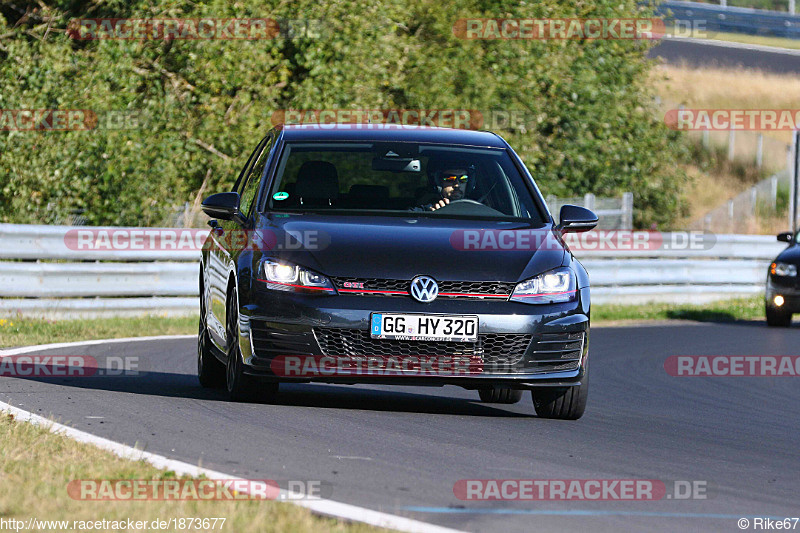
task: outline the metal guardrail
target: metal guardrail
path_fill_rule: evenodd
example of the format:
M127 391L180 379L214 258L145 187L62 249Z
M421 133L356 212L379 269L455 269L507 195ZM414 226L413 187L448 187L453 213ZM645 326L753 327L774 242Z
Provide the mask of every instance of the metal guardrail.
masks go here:
M77 228L69 226L37 226L0 224L0 261L0 288L0 316L17 314L52 317L123 316L149 313L175 315L196 314L198 309L197 285L199 251L173 250L115 250L78 251L65 244L66 236ZM652 301L703 303L711 300L763 293L768 263L785 247L772 236L744 235L719 235L708 242L708 249L684 249L671 243L672 249L618 251L610 248L574 251L590 273L593 303L642 303ZM658 236L667 244L685 239L686 235L663 233ZM101 228L78 227L89 231Z
M108 248L98 247L92 250L80 249L77 245L82 231L92 234L92 239L98 239L100 231L113 229L116 234L157 229L155 228L129 228L123 227L103 228L84 226L38 225L0 224L0 259L55 259L81 261L90 260L147 261L199 261L200 253L195 250L181 250L176 242L175 249L154 250L120 249L112 244ZM196 230L201 243L210 230L206 230ZM143 246L147 245L147 239L143 238Z
M769 235L742 235L728 234L716 235L710 238L705 249L684 246L687 233L672 234L666 233L660 233L663 242L668 244L669 248L647 249L637 249L621 251L616 251L607 247L601 250L583 249L575 251L575 255L585 264L584 259L607 258L624 258L628 259L639 258L648 258L657 260L668 259L705 259L710 260L749 259L756 260L765 265L781 251L786 245L776 241L776 237ZM704 235L699 232L694 233L698 235ZM582 238L579 234L578 239Z
M702 22L702 30L759 35L767 35L797 39L800 38L800 16L785 13L748 8L730 7L694 2L669 0L661 3L656 10L657 15L662 16L668 23L672 21L683 21Z
M110 263L53 263L31 262L0 262L0 297L51 298L82 297L185 296L198 294L198 266L196 262L188 263L164 262Z

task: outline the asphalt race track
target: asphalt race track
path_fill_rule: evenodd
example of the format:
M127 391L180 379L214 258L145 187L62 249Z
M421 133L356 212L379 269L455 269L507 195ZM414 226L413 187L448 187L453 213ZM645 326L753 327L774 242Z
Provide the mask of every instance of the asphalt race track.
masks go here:
M591 391L586 416L577 422L537 419L527 393L519 404L509 406L478 403L477 393L453 387L440 388L309 385L286 386L275 404L236 404L225 401L222 393L200 389L195 377L195 344L193 339L146 341L51 350L50 354L137 358L140 376L49 378L0 377L0 400L92 433L190 463L253 479L318 480L331 484L328 498L468 531L737 531L738 517L800 517L800 421L800 377L672 377L665 372L664 361L670 355L798 355L800 326L785 330L767 328L762 322L655 326L593 329L591 343ZM657 479L671 487L676 480L706 482L707 499L643 501L460 501L453 495L454 482L464 479Z
M650 58L659 57L671 64L686 64L690 66L700 66L755 69L779 74L800 73L800 50L778 50L749 45L693 39L666 39L649 51Z

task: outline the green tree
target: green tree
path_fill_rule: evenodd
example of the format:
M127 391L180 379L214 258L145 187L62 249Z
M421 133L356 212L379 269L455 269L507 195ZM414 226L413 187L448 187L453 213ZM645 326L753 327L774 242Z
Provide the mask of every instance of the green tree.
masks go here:
M545 193L614 195L634 191L637 224L669 224L682 210L681 192L685 177L679 169L680 143L655 115L648 80L647 43L640 41L590 41L464 40L453 33L456 20L474 17L649 17L652 11L631 0L570 4L552 0L508 6L506 2L482 0L436 3L425 0L344 1L327 3L298 0L291 2L157 0L153 2L40 0L0 5L0 109L96 109L101 127L87 131L54 132L0 131L0 221L54 223L79 210L90 224L159 225L200 191L211 192L227 189L259 138L272 126L273 112L284 109L381 108L473 109L524 114L525 122L501 133L520 153ZM264 40L74 40L66 32L72 18L274 18L299 34ZM107 128L108 113L126 113L139 120L126 129ZM305 34L301 21L311 21Z

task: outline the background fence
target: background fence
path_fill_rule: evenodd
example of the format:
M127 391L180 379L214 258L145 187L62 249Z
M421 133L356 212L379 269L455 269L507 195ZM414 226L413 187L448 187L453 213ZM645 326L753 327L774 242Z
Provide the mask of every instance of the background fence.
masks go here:
M561 206L568 204L582 206L595 212L600 220L597 229L614 229L631 230L633 226L633 194L627 191L619 198L599 198L590 193L580 197L559 198L551 195L546 197L548 208L553 216L558 221Z
M0 315L44 316L50 318L72 318L96 316L120 316L145 314L188 315L198 313L198 295L199 251L76 251L65 245L65 237L71 226L36 226L0 224ZM576 255L589 271L592 284L592 297L594 303L642 303L652 301L694 303L763 293L769 261L786 246L771 236L743 235L717 235L713 245L705 250L670 249L629 251L599 250L578 251ZM661 234L665 242L674 242L672 234Z
M734 197L706 214L700 219L689 225L691 229L720 233L760 233L764 231L774 230L786 231L791 229L790 222L785 215L790 203L791 174L788 170L784 170L759 183Z

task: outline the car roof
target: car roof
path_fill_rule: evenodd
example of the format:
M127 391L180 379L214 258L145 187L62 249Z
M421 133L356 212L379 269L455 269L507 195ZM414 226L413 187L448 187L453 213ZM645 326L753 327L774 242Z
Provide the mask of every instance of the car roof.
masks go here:
M468 145L468 146L506 148L506 142L493 132L450 128L388 124L371 124L367 123L353 124L282 124L277 127L283 130L284 141L378 141L411 142Z

